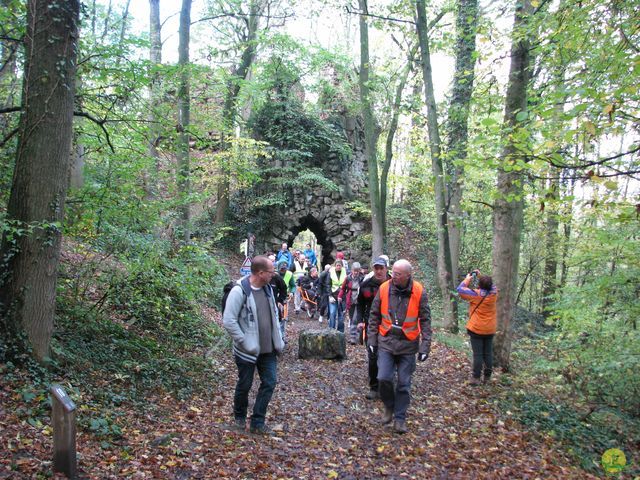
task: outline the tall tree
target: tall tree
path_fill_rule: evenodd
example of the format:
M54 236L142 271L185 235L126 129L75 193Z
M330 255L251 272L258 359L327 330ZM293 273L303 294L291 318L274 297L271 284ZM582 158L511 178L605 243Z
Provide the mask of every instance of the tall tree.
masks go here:
M149 95L151 106L149 113L149 154L155 161L155 165L156 175L159 168L159 155L157 145L160 136L159 119L157 112L160 103L159 99L160 77L159 73L156 69L161 65L162 59L162 50L161 29L159 0L149 0L150 10L150 63L152 71L149 86ZM155 184L150 188L151 192L155 190Z
M79 1L33 0L27 3L27 33L25 39L25 67L23 79L23 99L15 166L10 197L7 208L9 231L4 234L0 251L2 274L0 278L0 317L5 324L3 330L18 336L24 333L36 359L43 360L49 355L49 349L54 323L57 271L61 245L61 229L68 186L68 173L72 134L78 37Z
M192 0L183 0L180 16L179 37L179 57L178 61L180 72L180 76L178 92L178 114L177 169L177 177L178 191L181 198L180 203L180 219L183 241L190 242L190 224L191 220L190 203L190 166L189 135L188 131L190 123L190 60L189 55L190 43L191 10Z
M524 206L522 170L527 157L517 131L523 127L527 117L527 94L530 78L530 53L531 43L528 29L532 10L530 0L524 0L516 4L512 37L511 58L509 77L505 100L504 125L506 137L497 178L497 198L494 204L493 215L493 279L500 291L497 307L498 326L495 341L495 357L496 365L506 371L509 369L512 338L512 319L515 311L518 282L518 270Z
M427 108L427 126L432 163L432 171L434 179L438 243L438 280L443 299L443 318L446 329L452 332L457 332L457 300L453 293L454 289L448 228L449 223L446 202L446 187L443 168L441 143L432 74L426 9L424 0L416 0L417 16L417 28L420 50L425 93L425 101Z
M380 208L381 220L383 231L383 245L386 244L387 231L386 218L387 205L388 177L393 158L394 142L395 137L398 127L401 109L403 94L409 75L412 70L417 49L417 45L413 46L408 47L407 62L401 71L399 77L391 107L391 118L389 125L385 142L385 155L380 177Z
M458 278L462 214L461 203L463 192L464 162L467 157L468 133L468 120L474 82L476 57L476 39L478 19L478 0L457 0L455 63L451 102L449 107L447 123L447 132L448 140L447 145L448 203L448 229L451 254L451 273L454 280Z
M382 216L377 158L377 140L380 132L376 127L371 100L369 80L370 69L369 46L368 24L367 20L368 10L367 0L359 0L360 18L360 60L359 83L361 107L364 119L365 151L368 168L368 185L371 208L372 232L372 258L382 255L384 246Z
M223 136L233 135L237 108L237 100L241 87L242 82L246 79L255 60L257 49L257 37L260 18L268 2L264 0L250 0L248 14L240 14L243 25L239 33L242 46L242 53L238 64L234 66L228 81L223 110ZM224 223L229 204L230 186L230 170L227 165L223 165L217 188L217 201L215 222L219 224ZM223 140L223 148L230 148L230 142Z

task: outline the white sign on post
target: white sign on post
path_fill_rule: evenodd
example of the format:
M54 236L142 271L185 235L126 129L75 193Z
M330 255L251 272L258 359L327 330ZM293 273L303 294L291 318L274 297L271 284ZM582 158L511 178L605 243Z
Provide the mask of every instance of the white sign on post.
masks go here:
M251 270L251 265L252 263L250 258L246 257L240 269L240 274L244 276L250 274Z

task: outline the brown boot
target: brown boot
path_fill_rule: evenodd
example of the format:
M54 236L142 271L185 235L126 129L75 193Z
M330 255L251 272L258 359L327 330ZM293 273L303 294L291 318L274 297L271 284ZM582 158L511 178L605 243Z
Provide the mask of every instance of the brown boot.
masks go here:
M386 425L391 423L393 419L393 410L385 406L383 415L381 421L381 425Z
M477 386L481 385L481 380L478 378L472 377L469 382L471 386Z
M395 420L393 428L395 433L400 434L402 434L407 433L408 429L407 430L406 422L403 420Z

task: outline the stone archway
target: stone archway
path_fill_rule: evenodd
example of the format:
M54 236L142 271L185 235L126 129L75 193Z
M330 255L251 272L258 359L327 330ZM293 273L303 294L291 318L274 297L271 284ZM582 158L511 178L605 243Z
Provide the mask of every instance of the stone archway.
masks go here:
M370 232L370 222L357 215L352 203L368 204L367 185L367 162L364 150L364 135L362 119L348 111L342 102L337 102L335 110L325 112L326 122L343 135L350 152L340 149L327 149L316 151L309 157L302 155L296 159L296 167L303 172L307 166L320 170L323 176L332 181L330 187L320 181L314 186L307 182L305 187L290 181L284 186L276 185L277 193L286 199L284 206L279 205L270 210L268 222L256 226L256 244L259 251L278 250L285 241L289 246L301 231L308 229L313 232L322 248L322 264L330 263L340 249L353 260L368 262L370 248L363 239L363 235ZM253 195L264 195L272 192L257 190L250 192L239 192L236 202L240 205ZM263 159L271 168L281 168L283 160L275 159ZM302 126L313 125L313 122L303 122ZM315 132L310 130L307 135L313 136Z
M335 246L331 238L327 233L322 222L318 221L312 215L308 215L301 219L299 223L295 227L291 228L292 236L286 240L289 246L293 244L295 237L301 232L308 229L315 235L317 243L321 248L321 253L322 265L333 262Z

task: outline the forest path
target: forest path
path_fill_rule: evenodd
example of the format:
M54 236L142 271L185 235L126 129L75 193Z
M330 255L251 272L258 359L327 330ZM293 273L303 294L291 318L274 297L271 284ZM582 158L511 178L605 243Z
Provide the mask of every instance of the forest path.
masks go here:
M191 399L181 404L166 403L173 412L154 423L156 441L149 444L149 435L143 435L145 445L133 446L132 455L137 456L145 451L143 463L157 453L152 470L160 467L164 478L308 479L447 478L594 478L574 465L551 440L543 441L527 432L521 425L498 411L490 394L496 386L470 387L464 383L468 376L469 366L465 355L438 343L433 344L430 359L417 366L412 387L412 402L408 415L408 433L401 436L378 424L382 409L381 401L367 401L366 352L361 345L347 347L348 358L343 361L298 360L297 355L297 337L300 330L318 328L318 322L298 317L288 327L289 344L278 362L278 384L268 411L267 422L275 431L273 437L234 432L230 427L232 400L236 377L236 367L229 352L220 352L218 373L221 383L214 398ZM250 399L250 408L259 382L256 375Z

